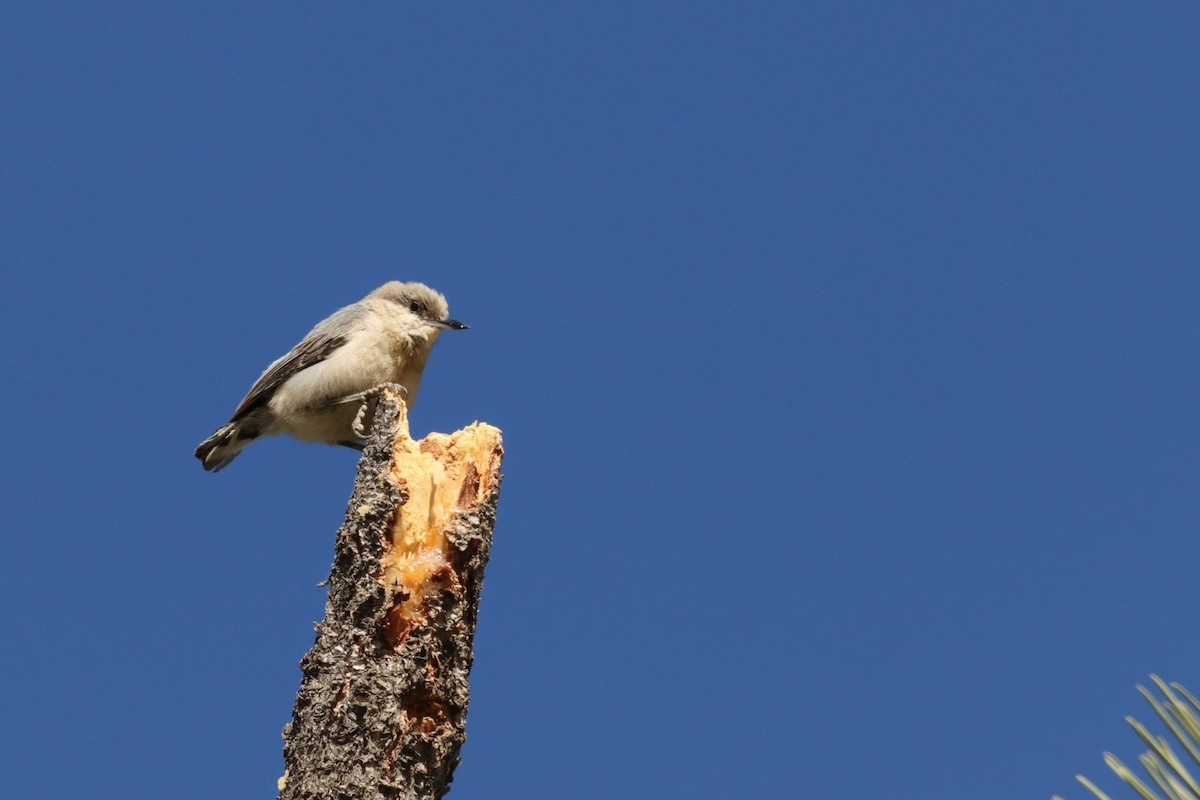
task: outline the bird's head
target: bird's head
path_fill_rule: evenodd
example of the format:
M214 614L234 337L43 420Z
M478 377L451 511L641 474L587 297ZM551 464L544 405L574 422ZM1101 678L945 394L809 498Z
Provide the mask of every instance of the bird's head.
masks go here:
M449 317L448 305L444 296L435 290L419 282L409 282L391 281L373 291L368 297L385 301L393 306L392 312L403 321L406 327L411 328L413 335L434 339L444 330L465 330L469 326Z

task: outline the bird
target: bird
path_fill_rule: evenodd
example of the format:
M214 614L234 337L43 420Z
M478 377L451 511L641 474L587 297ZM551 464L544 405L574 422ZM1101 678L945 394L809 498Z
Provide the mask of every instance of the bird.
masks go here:
M416 399L423 371L436 339L445 330L468 330L468 325L450 318L444 295L419 282L389 281L355 303L339 309L318 324L287 353L269 365L240 402L229 421L201 443L195 451L205 470L216 472L230 464L248 444L260 437L285 434L303 441L347 446L361 451L370 432L364 427L380 391L387 387L401 391L409 408Z

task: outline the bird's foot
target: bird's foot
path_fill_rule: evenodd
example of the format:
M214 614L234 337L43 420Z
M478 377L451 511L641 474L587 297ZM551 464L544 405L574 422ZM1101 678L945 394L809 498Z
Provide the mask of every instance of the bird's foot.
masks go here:
M359 402L360 405L352 424L351 429L354 435L363 439L369 438L370 431L365 427L369 409L373 411L374 403L382 391L389 389L407 396L407 390L404 386L394 383L383 383L364 391L332 401L331 405L339 405L352 402ZM343 441L338 444L348 444Z

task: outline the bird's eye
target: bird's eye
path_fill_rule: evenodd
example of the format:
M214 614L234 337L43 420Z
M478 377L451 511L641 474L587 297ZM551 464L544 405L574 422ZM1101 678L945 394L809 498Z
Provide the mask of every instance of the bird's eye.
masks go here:
M415 314L419 314L422 310L422 305L418 302L415 301L410 303L409 308L410 311Z

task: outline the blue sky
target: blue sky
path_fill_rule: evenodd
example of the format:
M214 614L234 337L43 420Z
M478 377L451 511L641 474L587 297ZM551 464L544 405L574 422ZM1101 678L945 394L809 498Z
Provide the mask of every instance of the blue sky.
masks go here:
M509 457L480 620L467 743L453 798L1085 797L1077 771L1115 790L1099 754L1138 751L1123 715L1150 716L1132 687L1152 671L1200 688L1200 647L1191 627L1200 522L1197 352L1200 10L1180 4L1082 3L638 3L35 3L0 8L0 195L6 436L0 679L0 771L8 797L270 797L282 768L279 732L289 717L354 469L355 453L276 439L256 444L220 476L203 473L191 449L227 417L257 374L325 315L393 278L435 285L472 329L439 342L411 421L417 434L484 420L503 428Z

